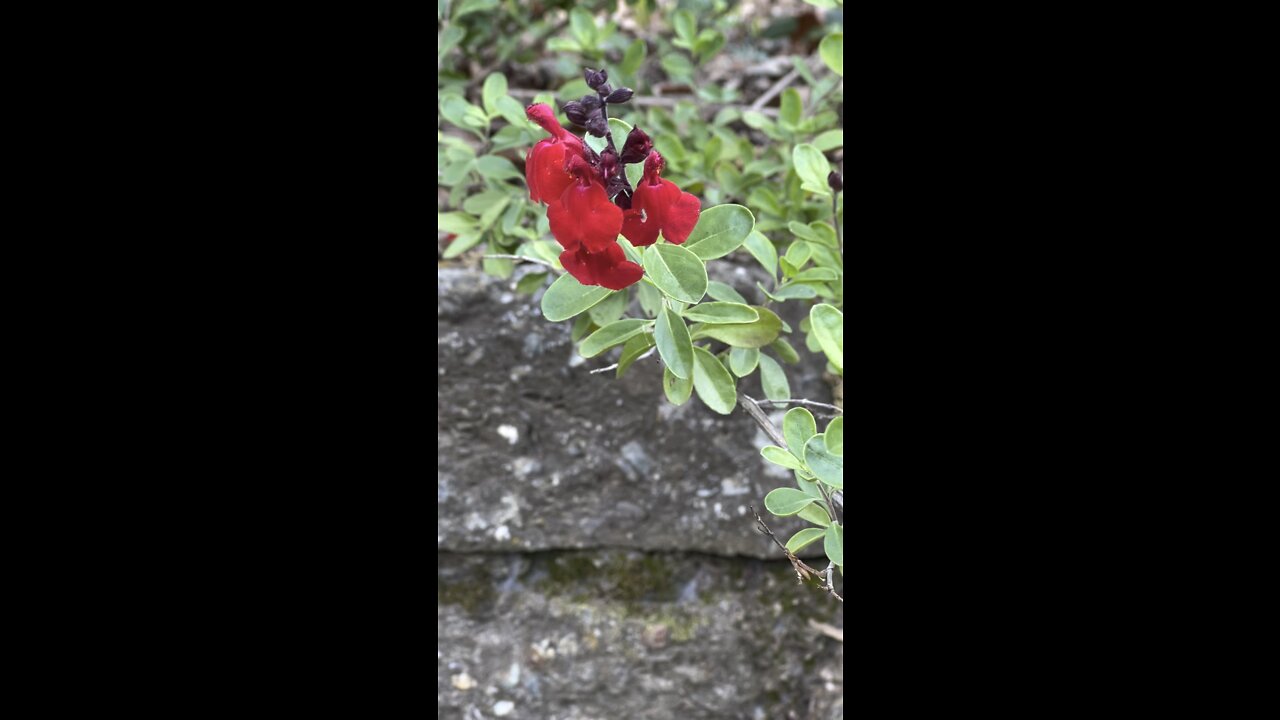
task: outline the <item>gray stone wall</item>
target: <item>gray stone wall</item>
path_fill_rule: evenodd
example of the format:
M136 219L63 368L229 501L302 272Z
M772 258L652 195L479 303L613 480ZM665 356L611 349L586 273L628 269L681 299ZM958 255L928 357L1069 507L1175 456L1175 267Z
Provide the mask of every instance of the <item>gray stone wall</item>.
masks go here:
M679 408L665 402L657 359L640 360L623 379L588 371L614 362L611 354L585 361L574 353L567 323L549 324L538 314L536 298L513 293L510 284L461 267L438 270L438 699L441 718L842 718L842 644L816 631L812 622L843 627L841 604L797 583L789 565L767 539L755 532L748 505L762 510L763 494L790 481L789 474L761 460L758 449L768 442L745 413L717 416L694 399ZM816 363L790 375L794 394L819 400L831 397ZM802 525L764 516L783 539ZM759 398L758 379L751 378L743 389ZM732 284L751 297L746 275Z

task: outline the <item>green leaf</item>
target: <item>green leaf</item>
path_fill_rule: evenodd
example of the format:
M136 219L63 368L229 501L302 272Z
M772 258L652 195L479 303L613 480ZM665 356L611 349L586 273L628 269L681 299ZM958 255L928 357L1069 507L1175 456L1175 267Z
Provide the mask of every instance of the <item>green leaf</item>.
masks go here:
M643 331L640 335L630 338L624 346L618 362L616 377L621 378L630 366L654 345L652 335Z
M726 39L724 35L717 31L710 29L706 29L699 33L698 37L693 46L693 51L697 57L699 63L705 63L709 58L713 56L724 46Z
M499 0L462 0L462 2L456 6L453 16L454 21L468 14L491 9L498 5Z
M681 10L674 13L673 20L674 29L679 39L683 41L682 47L691 48L696 40L696 20L692 13L687 10Z
M836 456L843 456L843 417L837 417L829 423L824 434L826 446L829 453Z
M830 171L830 165L820 150L810 144L802 144L795 147L792 154L794 166L804 189L819 195L830 196L831 193L826 181Z
M841 526L833 524L827 527L824 534L824 549L825 553L831 562L838 566L843 566L843 530Z
M843 32L837 32L829 35L824 38L821 43L819 49L820 54L824 62L838 75L843 76Z
M777 465L795 470L803 470L804 466L802 462L785 449L775 446L767 446L761 450L761 455L767 460Z
M606 325L585 339L579 347L579 354L585 358L591 358L603 352L609 348L623 343L642 332L649 321L642 319L623 319Z
M547 272L529 272L520 278L517 282L516 289L518 293L527 294L531 294L542 287L548 274Z
M526 116L524 107L517 101L513 98L504 95L495 101L495 109L497 113L517 131L523 129L525 125Z
M726 343L734 347L745 347L758 348L769 344L777 338L782 326L781 320L770 310L755 305L760 318L756 321L751 323L727 324L710 324L700 325L693 334L693 339L712 338Z
M570 13L570 22L574 35L582 46L589 49L595 47L597 30L594 19L590 13L580 8L575 8Z
M759 360L761 377L761 381L766 397L772 400L781 400L790 398L790 388L785 373L779 364L772 358L766 355L761 355Z
M755 348L740 348L736 347L731 349L729 357L729 363L731 371L740 378L749 376L757 367L760 355L759 350Z
M671 372L669 367L664 368L664 391L669 402L675 405L681 405L688 400L691 395L693 387L693 380L690 378L679 378Z
M765 506L768 511L777 516L788 516L796 514L815 501L813 498L794 488L778 488L765 495Z
M477 227L476 218L462 212L454 212L438 213L438 231L442 232L459 234L474 231Z
M787 88L782 94L779 118L783 127L790 129L798 125L801 119L802 109L802 102L798 90L794 88Z
M798 513L798 517L817 525L825 527L830 525L831 521L825 509L817 502L805 508ZM820 495L814 499L819 499Z
M662 67L670 77L674 79L688 81L692 76L693 66L690 60L683 54L676 52L672 52L663 56L660 62Z
M794 279L797 282L829 282L838 280L839 274L834 270L830 268L820 267L813 267L797 274Z
M620 291L614 293L588 310L593 322L602 327L620 319L624 314L629 301L629 293L625 291Z
M702 260L708 260L721 257L728 254L743 244L754 228L754 217L748 209L740 205L727 204L713 207L702 212L695 227L683 246Z
M812 332L830 362L843 374L843 315L841 311L829 304L821 303L813 307L810 312L810 317Z
M615 140L615 144L620 147L631 130L632 126L625 122L616 118L609 118L609 129ZM584 142L598 154L604 151L607 146L607 138L586 134L583 138ZM643 173L643 164L632 164L639 166Z
M749 127L755 129L764 129L773 125L771 120L761 112L752 110L743 112L742 117L743 122Z
M825 131L815 138L812 144L820 151L826 152L836 148L843 147L843 129Z
M794 407L785 414L783 422L783 434L789 447L796 451L796 455L801 455L807 441L817 433L816 421L810 411L802 407Z
M660 312L663 307L663 297L659 291L648 283L642 282L634 286L638 288L637 293L641 306L645 313L650 317L656 317Z
M501 97L506 97L508 92L508 84L505 75L500 72L494 72L486 78L482 88L482 101L485 109L491 117L499 114L497 103Z
M707 302L688 308L683 314L686 319L695 322L723 324L728 323L745 323L754 322L759 319L759 314L755 309L745 304L726 302Z
M647 48L644 40L637 39L628 47L622 61L619 66L619 70L625 75L632 76L637 72L645 59L647 52Z
M808 4L821 9L828 9L836 7L836 0L805 0Z
M571 342L577 342L584 338L591 328L593 324L588 314L580 314L574 322L571 329Z
M694 387L700 399L715 412L725 415L730 414L736 405L736 390L733 378L716 357L703 348L695 346L693 375Z
M776 276L778 259L776 249L766 236L758 231L752 231L743 245L752 255L771 275Z
M820 528L805 528L794 534L786 544L786 549L790 552L794 554L811 544L824 537L824 530Z
M664 294L676 300L688 303L698 303L705 294L708 282L705 265L694 253L680 246L667 243L661 243L649 247L644 254L644 267L649 277Z
M792 243L784 256L797 270L807 263L812 253L812 249L808 243L801 240Z
M557 322L571 318L587 310L610 295L612 291L606 288L597 286L584 286L571 275L565 274L558 278L543 295L540 305L544 316L548 321Z
M765 294L769 298L777 302L782 302L793 299L808 299L816 297L817 293L815 289L809 286L801 284L785 285L776 289L771 292L765 289L763 285L757 283L757 285Z
M508 179L523 179L523 175L516 171L513 165L507 160L501 157L491 155L487 155L476 159L477 170L485 177L497 181Z
M819 434L812 437L806 442L803 453L805 463L818 479L828 485L837 489L843 489L843 457L831 454L827 448L824 435Z
M788 341L782 338L779 338L769 345L779 357L783 361L789 364L794 364L798 363L800 359L798 354Z
M483 235L478 232L474 232L469 234L458 234L449 244L442 254L442 258L449 259L455 257L477 245L482 241Z
M707 295L718 301L748 304L745 298L738 293L735 289L724 283L717 281L709 281L708 286Z
M465 38L466 32L464 27L457 25L451 25L440 34L438 49L438 58L442 58L455 46Z
M665 308L658 314L655 331L655 340L659 354L667 368L675 375L683 379L692 378L694 360L693 351L688 329L683 319L670 310Z

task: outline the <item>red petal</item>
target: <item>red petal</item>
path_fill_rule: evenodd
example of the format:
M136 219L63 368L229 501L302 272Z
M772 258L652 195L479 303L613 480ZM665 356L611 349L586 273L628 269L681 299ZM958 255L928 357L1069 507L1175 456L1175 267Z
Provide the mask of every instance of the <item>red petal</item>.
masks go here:
M621 290L639 281L643 273L642 267L633 262L627 261L621 248L616 242L597 252L591 252L583 245L574 250L565 250L560 257L561 262L569 273L584 285L598 285L613 290Z
M602 186L594 181L585 185L577 182L566 189L559 200L563 210L553 217L549 210L549 220L552 224L552 232L562 244L569 248L569 242L582 242L590 252L600 252L611 246L616 247L616 241L622 227L623 211L610 202Z
M526 158L526 179L529 187L531 200L554 204L573 181L573 177L564 169L567 144L558 142L553 139L544 139L536 144Z
M663 224L661 230L664 237L670 242L676 244L682 244L688 237L696 225L700 214L700 201L690 193L680 192L677 200L667 208ZM664 181L670 185L678 191L678 187L668 181Z
M624 211L624 219L621 234L637 247L650 245L657 241L658 229L656 223L648 223L643 220L641 211L633 198L633 204L631 209Z
M647 217L643 224L636 220L624 223L623 234L636 245L647 245L655 242L659 230L668 242L679 244L684 242L696 224L700 211L700 201L689 193L684 193L671 181L654 176L655 183L643 179L636 188L632 202L632 211L644 210ZM626 234L629 229L636 237Z

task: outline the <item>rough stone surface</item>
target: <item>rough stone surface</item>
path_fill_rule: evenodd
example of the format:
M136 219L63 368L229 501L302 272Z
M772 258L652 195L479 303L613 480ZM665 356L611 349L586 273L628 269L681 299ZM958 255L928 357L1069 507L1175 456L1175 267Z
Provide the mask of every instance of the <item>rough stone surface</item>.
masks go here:
M438 717L472 720L494 717L545 720L693 720L706 719L831 720L843 717L843 646L810 626L810 620L843 626L840 604L796 584L785 563L665 553L592 551L493 555L438 553Z
M811 587L797 585L794 572L769 541L755 532L748 505L756 505L782 539L803 525L763 513L764 494L793 480L788 472L764 462L758 449L769 442L742 410L720 417L694 398L679 408L665 401L657 360L640 360L622 380L588 371L615 362L616 351L587 361L576 356L568 323L547 323L538 312L537 298L514 293L511 284L469 269L445 269L438 272L438 717L451 719L626 720L712 719L829 720L843 717L843 645L817 631L812 620L843 628L843 606ZM792 336L807 365L786 366L795 396L827 401L831 391L821 379L822 362L802 351L802 337ZM717 277L758 301L750 270L717 263ZM757 374L741 387L749 395L762 398ZM799 315L783 315L796 328Z
M441 269L438 273L438 549L456 551L514 551L602 547L691 551L777 559L777 549L753 530L749 505L761 510L766 492L792 482L791 472L765 462L758 453L768 440L741 408L728 417L715 414L694 397L682 406L672 406L663 396L658 358L639 360L623 378L588 371L614 362L617 350L586 361L578 356L570 339L570 323L549 323L540 316L536 299L510 291L510 284L467 269ZM786 366L794 395L829 402L830 389L821 379L821 363L805 352L797 329L793 342L809 365ZM784 540L804 523L770 518L771 525ZM761 398L758 372L741 384L746 393ZM750 282L740 282L739 291L755 296Z

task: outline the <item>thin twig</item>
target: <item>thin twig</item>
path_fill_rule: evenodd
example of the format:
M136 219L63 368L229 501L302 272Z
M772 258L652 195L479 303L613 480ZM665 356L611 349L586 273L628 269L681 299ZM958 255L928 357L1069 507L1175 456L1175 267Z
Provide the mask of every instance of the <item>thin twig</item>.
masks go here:
M777 446L787 449L788 445L781 434L759 407L759 402L748 396L742 393L741 397L750 402L742 404L743 407L757 424L771 439Z
M780 548L792 565L796 573L798 582L802 584L807 580L814 579L822 581L825 573L826 580L820 588L827 592L841 602L845 601L836 591L831 583L831 563L826 571L820 571L810 566L786 548L776 536L768 527L753 506L749 506L755 518L757 530L768 537Z
M752 110L753 108L747 105L703 103L698 102L696 97L692 96L674 97L669 96L665 97L633 97L627 104L645 107L655 107L674 108L679 101L686 100L698 103L701 107L714 109L725 108L733 108L742 111ZM522 97L531 99L537 95L549 91L517 88L508 90L508 94L517 97ZM764 108L758 111L767 116L776 117L779 111L774 108Z
M772 86L751 105L750 109L754 111L761 111L768 102L778 95L792 82L797 78L800 74L798 69L793 69L779 80Z
M555 270L557 269L553 264L545 260L523 256L500 254L489 254L482 256L486 259L507 259L520 260L533 263L540 264Z
M778 405L795 404L831 410L843 415L843 409L834 405L803 399L798 399L790 398L781 400L752 400L758 404L769 404Z
M843 643L843 630L828 624L809 619L808 624L820 633Z
M598 374L610 371L619 367L619 363L615 363L605 367L591 370L589 374ZM635 361L641 360L651 356L657 351L656 346L636 358Z

